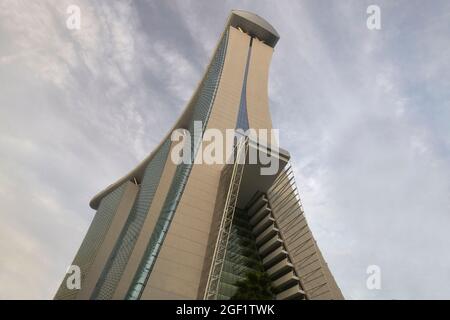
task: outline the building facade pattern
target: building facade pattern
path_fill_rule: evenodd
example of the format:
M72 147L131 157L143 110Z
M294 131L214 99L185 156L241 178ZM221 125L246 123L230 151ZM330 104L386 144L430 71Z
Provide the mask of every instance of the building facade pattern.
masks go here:
M169 133L148 157L129 173L95 196L89 205L98 211L72 263L81 269L81 290L71 290L66 287L67 274L54 299L230 299L237 292L237 281L244 280L250 272L265 272L271 279L273 299L344 299L326 263L308 226L293 175L288 152L283 150L280 155L275 154L270 145L270 138L255 141L243 131L250 129L272 129L267 90L270 61L279 36L275 29L264 19L250 12L233 9L204 75L186 108ZM280 170L272 177L263 177L255 173L261 164L236 163L228 164L198 164L193 161L204 152L205 146L201 143L205 130L213 128L225 134L227 129L237 130L234 155L247 159L250 149L268 146L268 154L280 162ZM173 130L180 130L191 136L191 163L173 164L170 155L173 145L170 136Z

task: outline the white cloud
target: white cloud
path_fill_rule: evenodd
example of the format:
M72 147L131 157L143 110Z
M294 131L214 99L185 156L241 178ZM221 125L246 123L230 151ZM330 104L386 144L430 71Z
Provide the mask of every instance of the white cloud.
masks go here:
M369 2L313 2L281 1L275 8L271 2L206 1L152 2L63 1L20 2L3 0L0 4L0 137L0 222L0 268L0 298L51 298L75 252L93 215L87 204L91 196L126 172L148 153L171 126L189 98L204 70L230 9L241 8L256 12L271 21L281 35L273 59L270 77L271 108L275 126L281 129L281 144L291 152L307 217L324 255L347 298L448 298L450 290L437 284L448 282L450 260L445 253L450 241L448 234L450 202L450 149L449 34L448 3L437 1L434 7L404 2L381 2L382 31L367 31L365 10ZM383 276L383 290L367 291L365 284L368 264L380 264ZM66 6L73 3L79 4L82 14L81 31L71 31L65 27Z

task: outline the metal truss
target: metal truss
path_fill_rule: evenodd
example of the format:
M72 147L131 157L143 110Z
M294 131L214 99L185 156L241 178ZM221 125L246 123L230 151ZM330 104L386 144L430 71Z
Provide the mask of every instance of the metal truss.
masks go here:
M236 155L234 164L232 166L232 170L230 183L227 194L222 217L217 238L212 261L205 292L204 299L207 300L217 300L219 289L221 276L226 255L228 243L230 236L231 229L238 196L248 148L248 137L241 137L236 146Z

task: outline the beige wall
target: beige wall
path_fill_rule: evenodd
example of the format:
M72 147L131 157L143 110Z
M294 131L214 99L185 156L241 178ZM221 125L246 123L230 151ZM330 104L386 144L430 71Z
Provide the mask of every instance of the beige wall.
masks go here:
M76 298L84 300L89 299L92 293L104 267L112 251L128 217L139 189L138 186L131 182L126 182L125 189L107 233L88 272L86 278L80 291Z
M268 193L268 199L285 245L300 281L308 299L343 299L342 294L335 281L327 265L324 260L308 225L303 212L294 193L291 193L290 189L285 189L279 187ZM276 195L281 192L284 194L280 197ZM287 185L289 180L285 180Z
M221 171L224 164L204 165L194 164L182 196L152 271L140 299L191 299L202 298L203 288L199 287L208 269L205 265L205 258L216 201ZM228 44L222 74L207 128L224 130L235 129L250 41L250 36L230 26ZM307 291L323 284L326 289L318 298L338 298L342 296L325 262L305 221L289 232L302 232L306 229L307 233L300 239L290 241L288 232L282 233L287 249L293 253L291 257ZM272 122L269 109L268 82L270 63L274 49L255 38L253 39L247 80L247 108L250 129L272 129ZM158 187L135 245L112 298L124 300L144 255L172 182L177 166L171 161L169 153ZM87 299L91 296L96 283L125 224L138 192L139 187L128 181L115 216L84 281L83 287L78 295L78 299ZM305 243L307 250L297 253L297 245ZM303 264L304 259L311 255L314 257ZM314 277L306 275L311 271Z
M270 65L273 52L274 49L255 38L254 37L252 45L252 49L248 73L247 86L247 106L249 118L249 124L251 128L260 129L272 129L272 123L269 109L268 86L268 81Z
M160 180L159 184L143 225L135 245L113 296L113 299L125 299L126 295L146 249L163 205L175 172L176 166L170 159L170 152L174 146L172 143L168 155L168 161L166 161Z
M150 277L142 295L142 299L155 299L178 298L193 299L197 298L211 222L222 165L194 165L180 202ZM250 37L231 27L230 31L226 57L219 86L210 118L207 127L223 130L227 128L235 128L240 97Z

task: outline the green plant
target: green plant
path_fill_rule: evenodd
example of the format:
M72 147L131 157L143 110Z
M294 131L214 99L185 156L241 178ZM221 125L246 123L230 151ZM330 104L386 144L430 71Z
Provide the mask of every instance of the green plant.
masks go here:
M271 285L271 280L267 273L263 271L253 271L246 274L246 279L236 282L235 286L239 287L236 292L231 298L231 300L270 300L274 298Z

